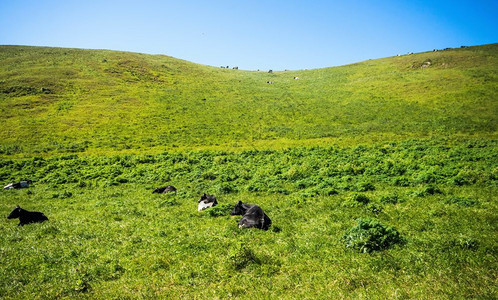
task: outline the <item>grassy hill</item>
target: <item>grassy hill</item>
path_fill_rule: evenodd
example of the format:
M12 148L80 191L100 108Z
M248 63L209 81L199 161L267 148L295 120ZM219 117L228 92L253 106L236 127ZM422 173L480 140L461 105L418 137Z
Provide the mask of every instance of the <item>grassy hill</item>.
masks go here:
M0 121L4 128L0 133L0 153L5 154L24 153L30 155L35 154L76 152L98 153L135 152L158 152L175 149L227 149L276 148L296 145L347 144L351 141L384 141L410 138L480 136L496 137L498 105L497 101L498 81L498 44L424 53L368 61L346 66L312 70L272 72L232 70L199 65L165 56L112 51L13 46L0 46Z
M0 292L1 299L71 298L84 299L227 299L426 299L496 299L498 294L498 141L497 136L498 44L371 60L346 66L314 70L268 72L212 68L168 57L111 51L9 46L0 46L0 180L1 184L27 179L34 181L28 190L0 190ZM272 220L271 230L241 229L236 226L241 217L228 215L236 201L258 204ZM49 221L18 227L16 221L5 218L17 204L28 210L44 212ZM197 201L202 193L215 194L220 205L197 213ZM169 184L178 188L177 194L151 194L155 188Z

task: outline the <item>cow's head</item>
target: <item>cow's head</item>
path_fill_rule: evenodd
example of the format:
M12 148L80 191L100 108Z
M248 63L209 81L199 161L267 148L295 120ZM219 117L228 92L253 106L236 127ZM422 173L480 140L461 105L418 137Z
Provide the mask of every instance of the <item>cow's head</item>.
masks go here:
M208 199L208 197L205 192L200 198L198 201L199 203L203 201Z
M240 201L238 201L236 205L235 205L233 210L232 210L230 214L233 215L241 215L245 214L246 210L244 207L243 203Z
M17 205L17 206L7 217L8 219L12 219L19 218L21 213L21 209L19 205Z

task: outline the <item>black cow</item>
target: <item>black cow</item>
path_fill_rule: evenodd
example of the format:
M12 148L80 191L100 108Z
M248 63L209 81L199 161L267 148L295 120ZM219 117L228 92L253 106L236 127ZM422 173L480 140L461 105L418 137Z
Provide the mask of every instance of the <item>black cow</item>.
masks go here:
M254 227L259 229L268 230L272 223L271 220L258 205L253 205L245 203L238 201L234 208L230 214L233 215L243 215L243 218L239 222L239 228L247 228Z
M216 206L218 203L216 197L213 195L208 195L204 193L198 201L198 211L201 211L208 208Z
M22 181L14 183L10 183L4 187L2 188L5 189L15 189L28 188L31 183L32 185L32 181L30 180L26 180L28 181Z
M39 212L33 212L23 209L18 205L7 217L7 219L12 219L19 218L20 222L17 226L22 226L26 224L41 222L48 220L48 219L43 213Z
M156 188L152 193L157 193L161 194L165 193L172 192L176 193L177 191L177 190L174 186L170 185L169 185L165 187Z

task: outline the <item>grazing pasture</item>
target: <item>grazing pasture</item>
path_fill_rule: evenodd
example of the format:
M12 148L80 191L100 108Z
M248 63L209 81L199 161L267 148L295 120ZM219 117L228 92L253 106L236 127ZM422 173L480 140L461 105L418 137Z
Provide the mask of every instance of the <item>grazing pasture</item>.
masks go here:
M497 157L495 141L417 141L348 147L320 147L236 152L212 151L95 157L64 156L60 157L0 160L2 182L30 176L34 183L29 190L3 190L0 194L0 210L6 217L14 203L45 212L51 221L20 227L6 219L1 223L0 294L4 297L142 297L258 297L262 295L278 298L397 297L473 297L492 298L496 296L497 276ZM273 220L269 231L237 228L240 216L230 216L230 210L239 201L259 204ZM204 192L217 195L219 206L197 212L198 196ZM157 182L173 183L179 190L176 194L152 194ZM357 240L360 221L381 233L366 240ZM378 238L382 240L386 250L376 250L374 245ZM390 238L393 229L399 235Z
M0 46L0 185L31 180L27 189L0 189L0 299L71 298L112 299L116 298L205 299L237 298L374 299L466 298L495 299L498 294L498 138L498 44L398 56L327 69L291 71L249 71L203 66L165 56L113 51L14 46ZM257 204L271 220L268 230L238 227L241 216L230 215L238 202ZM16 205L46 214L48 221L21 226L7 217ZM198 212L200 196L205 194L215 196L217 205Z

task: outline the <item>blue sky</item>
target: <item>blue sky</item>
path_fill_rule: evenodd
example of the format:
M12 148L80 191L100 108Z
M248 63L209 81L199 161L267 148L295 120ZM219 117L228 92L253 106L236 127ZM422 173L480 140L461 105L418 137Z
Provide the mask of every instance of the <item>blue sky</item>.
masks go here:
M498 1L403 1L346 1L258 1L235 0L231 1L191 1L187 0L169 1L114 1L56 0L52 1L0 0L0 45L26 45L121 50L154 54L163 54L203 64L215 66L227 65L249 70L264 69L280 70L289 69L308 69L335 66L411 52L421 52L439 48L486 44L498 42Z

